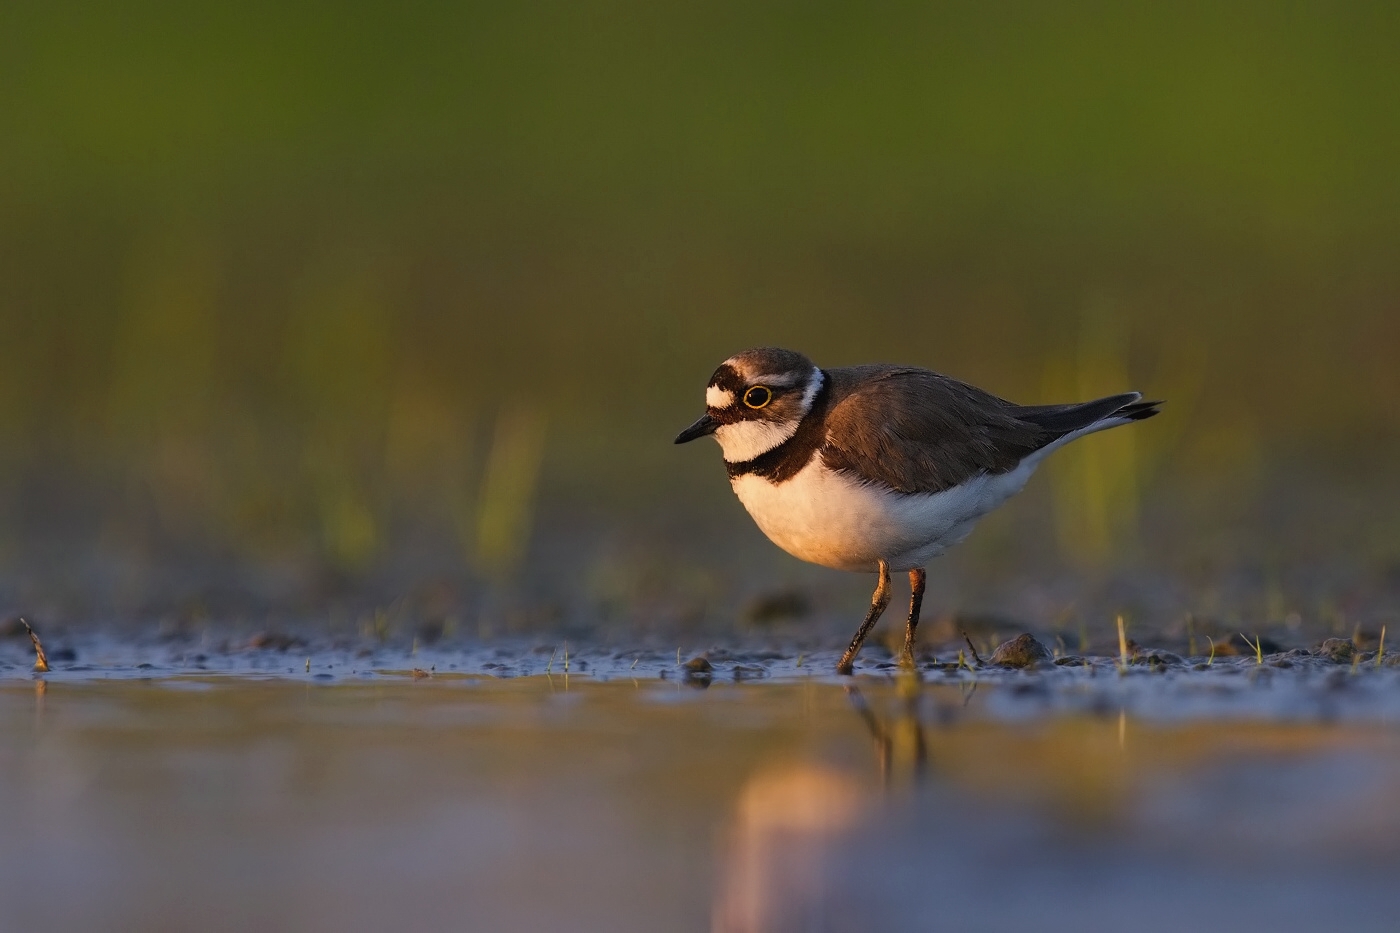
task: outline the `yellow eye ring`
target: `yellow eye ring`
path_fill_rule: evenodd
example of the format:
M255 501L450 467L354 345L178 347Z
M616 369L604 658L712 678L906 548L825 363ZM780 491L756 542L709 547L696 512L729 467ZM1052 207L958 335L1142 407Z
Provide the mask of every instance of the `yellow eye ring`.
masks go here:
M761 385L755 385L746 390L743 399L744 404L751 409L763 409L772 399L772 393L770 389Z

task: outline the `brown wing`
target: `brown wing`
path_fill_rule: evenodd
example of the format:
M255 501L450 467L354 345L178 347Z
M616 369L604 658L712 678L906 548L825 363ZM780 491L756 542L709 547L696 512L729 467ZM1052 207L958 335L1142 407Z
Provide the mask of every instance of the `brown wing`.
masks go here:
M827 370L832 392L825 443L820 452L829 467L882 483L907 494L943 491L981 472L1002 473L1011 470L1025 457L1064 433L1018 417L1019 407L975 387L924 369L881 366L866 366Z

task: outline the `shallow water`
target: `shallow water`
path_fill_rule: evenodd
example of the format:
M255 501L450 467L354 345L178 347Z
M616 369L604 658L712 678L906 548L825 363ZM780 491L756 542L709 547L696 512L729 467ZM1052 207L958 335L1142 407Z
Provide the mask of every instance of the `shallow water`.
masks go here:
M1336 682L1335 672L1275 671L1270 681L1247 675L1107 677L1065 672L958 679L781 677L750 683L719 677L705 690L671 679L564 675L503 678L440 673L427 679L387 668L327 682L303 671L274 677L201 673L107 679L93 671L0 680L0 896L6 929L251 929L710 930L1141 929L1391 929L1400 900L1400 715L1379 699L1397 691L1387 670ZM1161 701L1183 686L1227 700L1210 709ZM1239 702L1269 692L1310 698L1293 703Z

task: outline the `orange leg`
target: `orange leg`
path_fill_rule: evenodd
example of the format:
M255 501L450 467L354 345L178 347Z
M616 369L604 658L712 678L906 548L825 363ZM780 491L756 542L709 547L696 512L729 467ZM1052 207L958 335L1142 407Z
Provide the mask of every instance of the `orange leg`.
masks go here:
M911 590L910 608L906 628L905 642L902 662L913 667L914 661L913 652L916 634L926 582L926 571L922 568L909 570Z
M864 620L849 645L838 664L837 673L843 675L850 675L853 671L853 662L870 630L879 619L887 607L890 599L890 577L888 564L883 558L878 561L878 582L872 598L871 606Z

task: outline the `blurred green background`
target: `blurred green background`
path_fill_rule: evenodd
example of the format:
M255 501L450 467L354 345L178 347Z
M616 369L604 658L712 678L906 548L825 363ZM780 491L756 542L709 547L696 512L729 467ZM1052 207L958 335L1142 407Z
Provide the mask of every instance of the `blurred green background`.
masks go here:
M1400 8L1392 3L936 3L86 4L13 0L0 11L0 592L13 609L39 606L70 620L171 615L369 613L401 605L485 632L617 614L729 624L734 604L777 579L865 598L865 583L804 570L763 542L729 494L715 449L672 448L670 438L699 412L704 382L718 361L746 345L789 345L830 366L879 360L929 365L1024 403L1066 401L1133 388L1171 400L1165 417L1073 448L946 566L944 603L991 607L1013 581L1073 579L1110 599L1123 574L1148 573L1159 596L1131 598L1164 614L1219 604L1223 578L1238 579L1236 609L1273 617L1371 598L1400 580L1400 511L1394 490L1400 439ZM1045 615L1060 597L1015 601L1015 611Z

